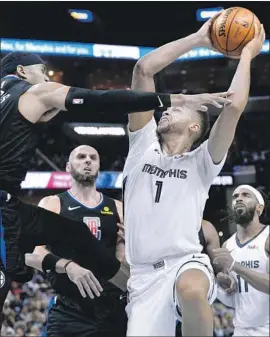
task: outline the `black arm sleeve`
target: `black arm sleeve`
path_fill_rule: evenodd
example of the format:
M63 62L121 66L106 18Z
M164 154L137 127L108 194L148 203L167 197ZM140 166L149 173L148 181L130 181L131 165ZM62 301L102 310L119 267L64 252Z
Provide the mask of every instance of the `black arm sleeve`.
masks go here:
M68 92L65 103L66 110L70 112L79 112L90 111L94 113L97 112L107 112L114 111L123 114L127 113L148 111L160 108L161 109L167 108L171 106L170 94L151 93L128 90L109 90L105 91L99 90L93 90L93 91L86 89L72 87Z

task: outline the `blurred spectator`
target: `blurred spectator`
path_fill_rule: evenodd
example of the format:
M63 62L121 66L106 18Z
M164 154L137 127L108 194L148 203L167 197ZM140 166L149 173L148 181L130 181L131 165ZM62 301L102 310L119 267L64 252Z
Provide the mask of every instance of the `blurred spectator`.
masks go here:
M50 287L48 282L41 273L36 272L32 280L24 285L23 286L16 282L12 282L12 287L5 302L3 310L3 325L1 333L1 336L10 336L27 337L42 336L45 330L46 322L46 310L50 300L55 295ZM233 309L228 308L218 301L216 301L213 306L214 318L214 335L217 337L228 337L233 335L233 326L232 321L233 313Z

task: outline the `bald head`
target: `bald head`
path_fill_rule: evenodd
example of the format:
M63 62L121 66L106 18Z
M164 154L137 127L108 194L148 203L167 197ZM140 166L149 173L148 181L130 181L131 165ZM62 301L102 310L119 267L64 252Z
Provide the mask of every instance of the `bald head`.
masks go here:
M93 154L99 157L99 155L96 149L93 147L86 145L81 145L72 150L69 156L69 162L73 162L72 161L77 155L81 153L88 154Z
M70 153L69 160L66 167L67 172L70 172L74 180L84 185L90 184L90 185L94 183L99 171L100 167L100 160L99 155L96 149L90 146L86 145L81 145L76 148Z

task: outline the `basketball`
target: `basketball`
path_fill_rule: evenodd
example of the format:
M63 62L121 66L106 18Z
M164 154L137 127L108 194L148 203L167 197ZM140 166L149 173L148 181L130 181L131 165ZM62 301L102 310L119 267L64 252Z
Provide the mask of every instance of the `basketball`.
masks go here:
M246 45L249 42L253 39L255 32L255 24L257 24L260 31L260 22L254 13L249 10L245 8L237 7L233 7L227 9L219 16L214 20L211 26L210 33L210 37L214 48L226 56L236 58L240 56L243 49Z

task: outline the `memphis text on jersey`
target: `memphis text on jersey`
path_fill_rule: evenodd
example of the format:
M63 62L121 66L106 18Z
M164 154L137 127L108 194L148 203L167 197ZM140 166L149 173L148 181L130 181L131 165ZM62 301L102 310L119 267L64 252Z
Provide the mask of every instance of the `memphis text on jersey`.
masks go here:
M260 261L259 260L255 260L255 261L250 260L248 261L243 261L239 262L242 266L248 268L255 269L259 268L260 264Z
M187 177L187 170L174 169L170 169L165 171L155 165L147 164L146 163L143 167L142 172L145 172L149 174L153 174L161 178L165 178L167 175L169 178L173 178L186 179Z

